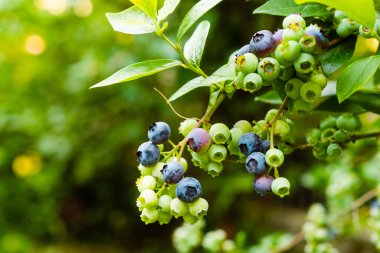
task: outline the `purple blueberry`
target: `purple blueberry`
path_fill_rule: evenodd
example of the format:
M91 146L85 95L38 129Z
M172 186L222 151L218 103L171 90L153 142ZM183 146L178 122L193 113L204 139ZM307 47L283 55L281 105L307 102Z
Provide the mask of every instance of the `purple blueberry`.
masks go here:
M195 151L196 152L206 152L209 147L211 143L211 138L209 134L205 129L199 128L193 128L195 129L191 130L187 137L188 140L187 143L191 150Z
M165 164L161 170L163 181L168 184L175 184L179 182L182 178L184 175L184 169L182 165L178 162L176 161L172 161L166 164Z
M253 36L250 42L250 51L259 57L264 57L269 55L270 53L274 51L276 45L276 41L271 31L265 30L261 30L263 31L256 32Z
M238 145L241 153L245 155L245 156L249 156L251 153L256 152L260 152L261 140L259 136L255 133L251 132L245 134L240 137Z
M300 44L302 48L305 52L314 53L321 53L325 51L328 47L329 41L322 33L320 29L317 25L309 25L305 30L305 35L301 38L300 43Z
M269 140L266 140L262 141L260 149L260 152L264 154L270 149L270 142ZM274 147L277 148L278 148L277 144L275 143L274 142Z
M280 44L283 40L282 34L283 34L284 29L280 29L276 31L273 36L274 37L276 46Z
M186 177L182 179L181 179L178 184L176 188L176 196L182 201L188 203L194 202L196 200L201 196L202 190L200 182L196 179L191 177Z
M247 53L250 53L250 45L248 44L244 46L239 49L236 55L236 57L241 56L239 55L243 55Z
M164 122L156 122L149 126L148 135L148 137L151 142L155 144L161 144L165 142L170 138L171 130L168 124Z
M254 152L248 156L245 163L247 171L251 174L256 175L261 175L265 173L266 171L266 165L265 156L263 153L259 152Z
M137 151L137 161L141 163L142 166L149 167L153 166L159 161L160 155L160 151L158 147L154 144L150 142L143 142L139 147Z
M253 186L255 190L259 195L264 196L269 194L273 191L271 191L271 186L274 179L272 176L264 175L263 176L257 177L254 181Z

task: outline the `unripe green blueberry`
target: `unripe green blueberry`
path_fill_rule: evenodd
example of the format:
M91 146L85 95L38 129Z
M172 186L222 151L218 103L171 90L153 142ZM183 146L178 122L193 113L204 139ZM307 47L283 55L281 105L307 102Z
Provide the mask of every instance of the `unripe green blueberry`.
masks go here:
M152 171L153 167L146 167L141 164L138 165L138 169L140 172L141 176L151 175L152 173Z
M322 131L321 136L322 141L331 141L333 138L336 131L336 129L332 128L327 128Z
M300 91L301 98L307 102L311 103L315 101L319 98L321 97L322 92L321 87L317 84L311 82L307 82L303 84Z
M319 142L321 137L321 133L320 129L316 128L312 128L314 129L308 129L306 135L306 142L309 144L314 146L315 145Z
M157 206L158 200L157 194L152 190L151 189L147 189L143 191L142 191L140 195L137 199L137 205L138 207L149 208L154 208Z
M197 120L193 119L186 119L186 120L180 123L179 132L180 133L185 137L187 136L192 129L196 126L197 122Z
M278 149L274 148L270 148L265 155L265 159L267 164L272 167L279 167L283 164L284 160L284 155L282 151Z
M294 132L292 131L294 130L296 126L294 121L288 118L286 118L285 121L289 126L290 128L290 132Z
M225 146L223 145L218 144L214 144L212 145L211 145L208 151L208 154L211 161L217 162L219 163L223 161L227 156L227 150Z
M242 130L244 134L245 133L250 132L252 127L249 121L245 120L240 120L236 122L233 126L233 128L238 128Z
M308 112L312 109L312 104L303 100L302 98L297 98L299 99L294 100L293 111L299 114L304 114Z
M162 195L158 200L158 206L159 210L161 210L163 212L170 212L170 204L172 200L172 197L168 195Z
M325 75L321 73L316 73L318 74L314 74L311 76L309 81L313 83L318 84L321 88L322 90L326 87L327 83L327 79Z
M209 131L210 136L213 143L218 144L225 144L230 138L230 133L229 129L225 124L221 123L217 123L212 125Z
M208 202L204 198L200 198L195 201L191 203L189 203L189 213L194 216L198 218L198 219L202 219L207 213L209 206Z
M324 160L327 156L326 151L326 144L324 143L316 143L318 144L314 145L312 152L315 158L320 160Z
M296 77L305 82L309 81L310 78L312 73L306 74L302 74L298 72L296 72Z
M257 123L256 121L253 127L252 126L252 131L257 134L260 138L265 138L268 132L268 129L266 127L267 121L265 120L259 120Z
M137 185L139 192L141 192L147 189L155 190L154 189L156 188L157 182L155 178L155 177L148 175L146 176L144 176L138 179L137 184Z
M310 54L306 53L301 53L299 57L294 63L294 67L296 71L297 72L303 74L308 74L312 73L316 64L316 61L314 56Z
M282 65L280 69L280 73L278 77L278 78L283 81L287 81L292 78L294 74L294 70L293 66L288 66L284 67Z
M343 37L343 38L347 37L352 34L353 30L352 31L352 26L349 19L347 18L343 18L337 26L336 31L336 32L339 37Z
M282 198L287 195L289 195L290 187L290 183L287 178L282 177L278 177L280 178L276 178L272 183L271 188L273 193L281 197Z
M317 203L310 206L307 216L307 220L310 221L315 225L319 226L323 226L327 224L327 218L326 211L323 205L319 203Z
M351 137L351 135L348 131L344 129L341 129L337 131L334 134L334 138L336 142L344 142L348 141Z
M362 25L360 25L359 30L359 34L364 38L371 38L372 36L372 34L371 29L367 28Z
M269 122L273 120L274 120L274 119L278 113L280 111L277 109L270 109L266 114L264 120L265 118L265 121Z
M243 89L244 87L244 82L245 74L244 74L241 72L239 72L236 77L236 85L238 89Z
M257 68L258 64L258 59L255 54L249 53L245 53L245 54L238 56L236 60L236 65L238 70L245 74L247 74L255 72Z
M157 186L164 181L163 180L163 179L161 171L165 165L165 163L161 162L159 162L153 167L152 172L152 176L154 176L156 178L157 182Z
M333 20L334 18L334 23L336 24L340 23L342 19L347 18L348 18L347 14L343 13L345 12L339 10L335 10Z
M243 90L251 92L251 93L257 91L261 89L263 85L263 80L261 76L259 74L255 73L249 73L251 74L247 74L244 79L244 83Z
M324 130L328 128L336 128L336 124L337 118L332 116L328 116L327 118L323 119L320 123L320 129L323 130Z
M304 35L305 34L305 30L302 28L293 28L295 29L290 28L286 28L283 30L282 37L284 41L294 41L298 42Z
M356 129L357 125L357 121L354 116L350 113L344 113L337 118L336 123L338 129L344 129L348 131L352 131Z
M164 212L160 210L158 210L158 221L160 225L169 224L169 223L171 220L173 216L173 215L167 212Z
M142 211L140 216L142 221L146 223L145 224L155 223L158 219L159 213L158 215L158 210L157 210L154 208L144 208Z
M343 151L340 145L336 143L334 143L330 144L327 148L327 154L328 158L332 159L336 159L336 158L340 157Z
M280 65L278 61L274 58L270 57L266 57L262 59L261 59L259 63L257 73L261 76L264 81L270 81L274 80L279 76L280 70Z
M199 219L196 217L190 214L186 214L183 216L183 220L187 223L191 224L192 225L196 223L196 221L197 223Z
M295 142L294 138L292 136L288 135L287 137L281 140L281 142L279 142L278 147L284 154L285 155L291 154L295 149L293 145Z
M301 52L301 47L299 43L291 40L292 41L284 41L280 44L277 47L274 54L276 59L278 60L281 65L286 66L292 65L295 60L300 56Z
M292 78L286 83L285 88L285 89L287 96L293 99L296 99L300 97L300 92L301 88L304 83L303 81L297 78Z
M274 134L282 139L288 136L290 132L290 128L288 124L285 121L281 120L276 120L273 127L274 127Z
M237 88L236 84L233 82L229 82L231 83L225 83L224 88L224 90L228 98L231 98L234 94Z
M299 27L304 29L306 27L306 23L303 17L299 14L291 14L287 16L286 16L283 21L282 26L283 24L283 28L290 28Z
M223 164L219 162L209 162L207 165L207 169L206 169L208 174L209 174L213 177L218 176L223 170Z
M229 142L228 140L228 145L227 147L230 153L230 154L235 155L239 155L239 149L238 144L240 137L245 133L239 128L233 127L230 131L231 136ZM249 125L249 122L248 123Z
M300 39L299 43L301 48L303 52L310 53L315 53L317 50L318 52L318 46L316 38L313 36L305 35Z
M170 213L176 218L183 216L187 214L188 214L188 208L189 210L188 204L182 201L178 198L174 198L170 203Z
M225 240L227 236L225 231L221 229L217 229L217 230L207 232L205 235L202 243L202 247L208 252L222 252L222 244L224 240Z
M177 157L171 157L171 158L167 160L167 163L174 161L178 161L183 167L185 174L188 168L188 164L185 158L181 157L179 161L178 160Z
M192 161L194 165L202 169L206 169L209 162L209 157L208 152L204 153L199 153L193 152L191 153L192 157Z

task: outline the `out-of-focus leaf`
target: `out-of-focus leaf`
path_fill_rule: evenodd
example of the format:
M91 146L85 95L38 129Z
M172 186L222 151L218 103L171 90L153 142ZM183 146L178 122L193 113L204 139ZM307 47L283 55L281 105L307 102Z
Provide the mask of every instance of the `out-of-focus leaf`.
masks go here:
M208 85L203 85L202 82L204 79L204 78L200 76L198 77L193 79L188 82L180 87L169 99L170 103L171 102L179 98L193 90L200 87L208 87Z
M157 18L159 19L157 20L163 20L173 12L176 8L180 2L180 0L165 0L164 5L159 9Z
M360 91L351 95L348 100L354 102L358 104L367 110L375 113L380 114L380 92L376 91Z
M90 88L94 88L101 87L123 82L134 80L139 78L157 73L170 68L183 65L181 61L169 59L159 59L155 60L150 60L136 63L128 66L118 71L106 79L90 87Z
M181 23L177 33L177 41L179 41L182 37L195 22L207 12L212 8L222 1L223 0L201 0L190 9L190 10L185 16Z
M365 109L356 103L353 102L349 99L341 103L339 103L335 95L334 96L330 96L328 97L313 110L323 112L341 113L346 112L356 113L360 113L365 112Z
M371 79L374 75L380 64L380 55L371 56L363 59L358 60L349 65L342 73L339 77L337 81L337 93L338 99L340 103L349 97L363 85Z
M233 80L236 76L235 67L233 64L229 63L222 66L218 69L211 75L215 76L226 77L233 78Z
M335 72L350 60L354 52L356 40L356 38L350 38L338 44L331 48L325 53L321 55L319 59L320 59L322 66L323 72L328 76L332 75Z
M143 11L149 16L153 19L155 19L157 15L157 0L129 0Z
M260 96L255 97L255 101L263 102L264 103L276 105L280 105L282 103L282 99L281 98L275 90L271 90L267 92Z
M186 43L184 47L184 54L187 60L188 60L194 65L199 67L200 63L203 53L206 41L210 27L210 23L208 21L204 21L199 24L190 38Z
M152 19L136 6L133 6L119 13L106 13L107 18L112 26L113 30L124 33L129 34L145 34L154 32L156 29L152 21Z
M325 16L331 14L326 8L326 7L319 4L312 4L298 5L292 0L271 0L254 10L253 14L266 14L282 16L287 16L293 13L297 13L302 14L303 17Z
M286 93L284 87L286 82L281 80L278 77L276 80L272 81L272 86L273 88L277 93L280 97L282 99L284 99L286 97Z
M361 0L359 4L357 0L294 0L298 4L310 3L310 2L323 4L345 12L350 18L363 25L370 28L374 27L376 16L373 0Z

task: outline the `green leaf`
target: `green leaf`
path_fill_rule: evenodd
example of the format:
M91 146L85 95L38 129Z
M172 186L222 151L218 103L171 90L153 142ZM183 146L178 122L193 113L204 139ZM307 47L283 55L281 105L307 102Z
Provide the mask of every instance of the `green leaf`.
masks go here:
M235 79L236 76L235 67L233 64L229 63L226 64L222 66L218 69L212 74L213 76L228 77L232 79Z
M322 54L319 58L321 62L323 71L327 76L331 75L339 69L350 60L354 52L356 40L356 38L350 38L340 43L329 49L326 53Z
M200 65L201 57L202 57L206 41L210 27L210 23L208 21L204 21L199 24L190 38L186 43L184 47L184 54L187 60L189 60L193 65L198 66Z
M272 82L272 86L274 90L275 90L282 100L283 99L286 97L286 93L284 88L286 83L286 82L281 80L278 78L273 81Z
M179 41L192 25L201 17L212 8L222 1L223 0L201 0L190 9L190 10L185 16L180 25L177 35L177 41Z
M156 29L152 21L152 19L136 6L133 6L119 13L106 13L106 16L112 27L114 31L116 31L128 34L145 34L154 32Z
M169 59L159 59L155 60L149 60L133 64L126 67L118 71L106 79L90 87L90 88L94 88L106 86L114 84L134 80L146 76L154 74L173 67L179 66L183 66L183 63L181 61Z
M380 55L375 55L362 59L358 60L349 65L342 73L339 77L337 81L337 93L338 99L340 103L346 99L356 91L363 85L369 81L374 75L380 64Z
M279 105L282 103L282 99L281 98L276 91L272 89L273 90L271 90L267 92L262 95L255 97L255 99L253 100L269 104L275 105Z
M380 114L380 92L378 91L360 91L353 94L352 94L348 100L356 103L360 105L367 110L375 113Z
M179 98L193 90L200 87L208 87L208 85L203 85L202 82L204 79L204 78L200 76L196 78L189 81L178 89L169 99L170 103L171 102Z
M311 2L323 4L345 12L350 18L363 25L370 28L374 27L376 16L373 0L360 0L359 2L356 0L294 0L298 4L310 3Z
M292 0L270 0L258 8L254 10L253 14L266 14L282 16L287 16L293 13L297 13L302 14L303 17L325 16L331 14L324 6L317 4L298 5Z
M129 0L138 7L149 16L153 19L155 19L157 16L157 0Z
M165 0L163 7L158 11L158 15L157 17L159 21L163 20L173 12L176 8L180 2L180 0Z
M211 86L215 84L217 87L222 86L218 84L221 84L229 80L233 80L233 78L228 77L224 77L211 75L203 80L202 83L203 86Z

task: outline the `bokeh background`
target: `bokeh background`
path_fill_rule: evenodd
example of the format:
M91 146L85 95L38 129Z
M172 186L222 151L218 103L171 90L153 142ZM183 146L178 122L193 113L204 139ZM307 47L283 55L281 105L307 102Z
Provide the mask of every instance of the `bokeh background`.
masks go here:
M172 69L151 77L109 87L89 90L91 86L128 64L148 59L177 57L174 51L153 35L133 36L114 32L105 17L105 12L118 12L130 7L129 1L73 0L0 0L0 253L39 252L59 253L64 252L174 252L170 235L182 221L173 221L168 225L145 225L140 220L135 201L138 194L135 184L138 173L135 152L139 144L145 141L149 124L155 121L166 121L173 127L173 141L179 141L180 137L176 130L181 120L173 113L154 87L168 96L195 75L183 69ZM193 167L189 172L200 179L210 206L206 229L224 228L231 239L241 230L247 231L247 243L254 245L262 236L279 231L296 232L301 228L307 207L315 201L326 202L325 191L331 176L322 163L315 161L310 152L297 151L286 160L284 175L291 180L293 187L291 196L284 199L273 197L262 198L253 192L251 178L240 164L228 163L221 177L212 178ZM265 1L229 1L223 2L204 17L212 23L202 65L208 75L225 63L232 52L248 42L254 32L263 29L276 30L282 19L265 15L251 15L252 11ZM239 119L257 120L262 118L271 106L256 102L247 94L237 93L234 99L226 101L218 110L213 120L231 126ZM173 104L181 114L191 117L201 117L207 105L208 89L201 89L180 99ZM169 17L168 37L174 36L181 19L196 1L188 0L182 2L174 14ZM297 117L296 139L303 143L302 133L307 127L316 126L320 115L311 118ZM356 237L344 240L353 251L364 248L370 252L374 252L368 238ZM362 160L371 159L377 153L376 142L372 141L356 144L353 149L366 150ZM375 171L367 177L373 181L358 181L357 192L362 192L378 183L372 176L379 172ZM374 114L363 115L366 127L379 120ZM362 180L363 174L354 172L355 176ZM352 167L351 158L348 154L348 164ZM301 246L293 252L303 251Z

